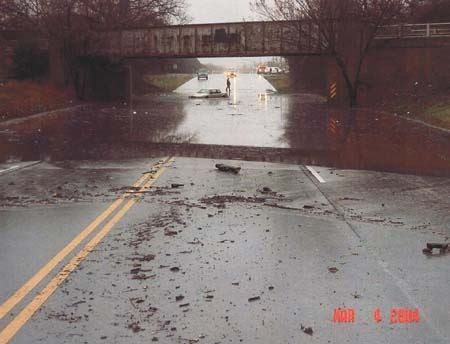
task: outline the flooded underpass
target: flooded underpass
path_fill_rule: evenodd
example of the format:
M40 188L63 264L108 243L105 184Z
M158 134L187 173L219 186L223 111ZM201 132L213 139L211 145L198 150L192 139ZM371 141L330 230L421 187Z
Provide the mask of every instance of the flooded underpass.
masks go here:
M223 88L224 75L212 75L208 81L192 80L174 93L133 97L131 103L83 106L3 123L0 127L1 163L0 180L0 343L16 344L105 343L262 343L343 342L352 343L447 343L450 337L447 288L450 271L447 252L422 253L427 243L446 243L450 237L449 133L394 116L366 110L331 109L320 96L308 94L279 95L262 77L240 74L233 82L231 99L189 99L199 88ZM407 322L396 318L396 312L412 314Z
M174 93L133 97L131 104L124 103L114 106L85 105L69 111L56 111L48 115L39 115L0 124L0 159L4 162L34 160L108 160L154 156L160 154L171 154L181 156L303 163L347 169L359 169L421 174L446 175L450 174L450 133L390 114L384 114L365 109L350 110L330 108L321 97L309 94L278 95L271 85L261 76L244 74L233 79L232 94L229 99L191 99L187 97L202 88L214 88L223 89L223 75L211 75L208 81L192 80L181 87Z

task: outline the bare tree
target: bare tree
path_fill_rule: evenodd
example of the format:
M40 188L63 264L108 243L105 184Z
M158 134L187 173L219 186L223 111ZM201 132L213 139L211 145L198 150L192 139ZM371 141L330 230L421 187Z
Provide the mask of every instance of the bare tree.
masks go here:
M182 22L187 19L185 10L186 4L185 0L0 0L0 23L4 29L33 32L49 39L52 49L57 49L58 53L54 56L59 56L63 65L63 80L66 85L72 80L78 89L79 68L82 63L92 66L93 62L82 58L86 44L92 32L99 29L108 29L146 27L171 23L175 21ZM57 75L60 82L62 75Z
M8 24L11 29L30 29L46 31L53 31L55 26L60 30L70 27L74 24L74 17L83 18L93 28L127 28L139 26L151 26L170 23L174 21L186 21L186 0L0 0L0 12L3 23Z
M97 27L108 29L113 28L122 28L145 27L172 23L173 21L184 22L189 18L186 15L186 4L184 0L80 0L83 8L83 14L92 19Z
M309 22L315 29L301 31L298 35L309 35L308 39L313 41L316 47L333 56L345 82L350 106L357 106L358 92L362 83L361 77L362 67L373 44L377 33L381 26L388 25L402 16L406 4L405 0L253 0L252 4L253 10L263 17L272 20L289 20Z

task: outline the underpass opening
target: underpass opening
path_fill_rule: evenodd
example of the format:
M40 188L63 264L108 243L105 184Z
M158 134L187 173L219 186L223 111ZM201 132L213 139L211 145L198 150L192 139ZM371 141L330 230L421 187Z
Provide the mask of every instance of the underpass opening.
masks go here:
M238 64L243 59L203 60L197 64L187 59L149 59L141 66L137 60L124 60L127 69L128 99L107 103L89 105L1 125L1 161L38 160L66 161L71 160L112 160L166 155L260 161L289 162L338 168L362 169L422 174L445 175L450 174L449 157L449 132L431 129L395 116L365 109L347 110L330 106L322 96L305 92L276 92L276 78L287 80L293 72L272 58L261 57L248 63ZM159 85L159 89L150 93L140 92L139 85L150 74L152 86ZM156 64L156 61L166 61L159 73L146 73L146 65ZM217 94L206 97L189 98L201 94L201 90L218 90ZM232 91L224 98L228 76ZM267 68L266 74L258 74L262 67ZM171 86L183 84L172 91Z

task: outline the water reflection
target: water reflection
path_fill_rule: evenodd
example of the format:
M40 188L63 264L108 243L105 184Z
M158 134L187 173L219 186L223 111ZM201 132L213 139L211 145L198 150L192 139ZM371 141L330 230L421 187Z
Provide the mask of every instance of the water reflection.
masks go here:
M285 134L290 146L305 149L315 149L324 150L330 153L323 165L341 168L400 172L405 173L444 175L450 175L450 133L422 125L402 118L365 109L360 109L352 111L340 109L331 109L323 105L307 106L303 104L293 103L293 110L288 117Z
M188 99L187 95L198 87L215 87L222 83L223 75L209 80L205 85L195 79L175 94L139 97L134 99L132 109L126 103L116 107L79 109L71 113L55 113L49 116L32 118L12 125L0 125L0 160L28 160L111 159L152 156L155 143L186 145L194 144L215 145L208 148L208 157L221 158L222 151L218 145L239 146L239 150L229 151L226 158L242 158L248 157L264 160L286 156L295 161L303 161L303 157L322 165L341 168L362 169L438 175L450 175L450 134L397 117L366 110L351 111L329 108L320 97L306 94L278 95L268 89L266 80L253 76L236 78L232 99L216 99L194 100ZM286 150L272 151L261 149L255 158L253 147L281 148ZM190 152L188 147L182 152Z
M122 106L102 109L90 107L70 112L57 112L51 115L40 118L33 118L11 125L5 126L0 124L0 161L25 160L59 160L82 159L101 159L105 156L111 157L111 150L124 151L132 142L147 141L183 142L188 143L194 139L194 135L188 132L180 133L177 129L184 116L182 105L175 102L163 107L171 116L159 112L155 104L149 108L156 113L148 112L149 107L141 108L138 103L131 114L126 105Z

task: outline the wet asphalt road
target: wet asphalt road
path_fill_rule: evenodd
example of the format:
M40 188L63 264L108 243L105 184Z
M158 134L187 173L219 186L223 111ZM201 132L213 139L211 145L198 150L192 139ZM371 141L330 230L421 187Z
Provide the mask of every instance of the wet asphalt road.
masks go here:
M422 254L425 243L448 241L450 216L448 198L450 182L447 178L421 177L314 167L326 182L321 184L304 166L248 162L238 162L243 171L237 175L217 171L214 166L219 160L175 158L140 202L134 205L40 309L21 329L10 343L147 343L153 340L165 343L227 343L231 342L264 343L332 342L367 343L447 343L449 339L450 303L447 297L450 272L447 256L428 257ZM1 209L0 253L1 257L1 300L5 300L80 231L159 159L115 162L73 162L66 165L43 163L2 176L2 185L8 185L8 194L20 197ZM86 240L0 321L2 328L18 314L82 245ZM420 309L420 323L390 324L391 307ZM356 323L340 324L332 322L337 307L355 309ZM378 308L382 311L382 322L373 321L373 311ZM300 330L302 325L314 329L312 337ZM183 188L171 188L172 183L184 184ZM251 297L261 298L249 303Z
M0 343L273 343L448 343L450 339L448 287L450 276L449 255L426 256L421 252L427 242L450 242L450 178L381 172L386 171L450 171L448 134L392 117L364 112L354 115L325 108L319 97L308 95L272 95L264 78L243 75L236 79L231 100L188 100L187 95L201 87L223 88L224 76L214 75L208 82L192 80L172 95L136 98L131 109L126 105L93 113L83 110L73 114L55 114L1 127L0 210ZM261 146L260 155L270 161L268 146L327 152L324 167L262 162L219 160L224 145L244 152ZM154 144L202 144L217 155L214 160L175 156L164 164ZM407 324L390 323L392 309L418 309L421 320ZM354 323L333 323L334 310L340 308L355 311ZM243 167L238 175L217 171L214 167L219 161ZM374 311L380 309L381 322L374 321Z

